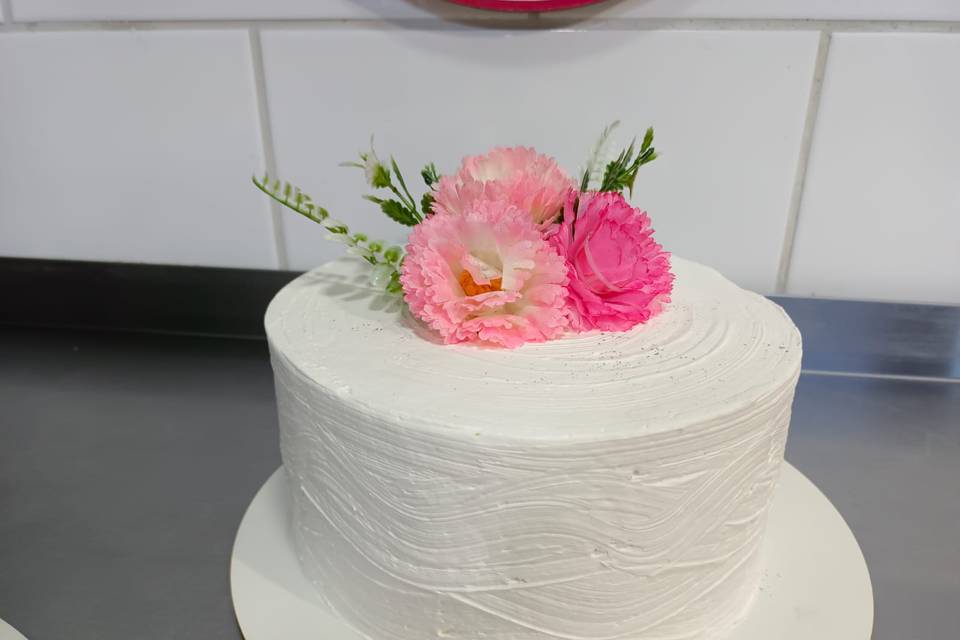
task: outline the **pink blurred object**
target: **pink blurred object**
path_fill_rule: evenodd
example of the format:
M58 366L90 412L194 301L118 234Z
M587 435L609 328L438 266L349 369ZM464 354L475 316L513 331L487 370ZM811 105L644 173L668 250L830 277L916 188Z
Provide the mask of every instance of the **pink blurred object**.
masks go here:
M449 0L454 3L476 8L494 11L521 12L543 12L563 10L602 2L604 0Z
M461 214L479 199L501 200L529 213L535 224L542 226L552 223L561 213L567 195L575 186L574 181L565 174L553 158L539 154L533 148L521 147L497 147L486 154L464 158L457 174L450 176L442 176L436 188L436 195L433 212L448 214Z

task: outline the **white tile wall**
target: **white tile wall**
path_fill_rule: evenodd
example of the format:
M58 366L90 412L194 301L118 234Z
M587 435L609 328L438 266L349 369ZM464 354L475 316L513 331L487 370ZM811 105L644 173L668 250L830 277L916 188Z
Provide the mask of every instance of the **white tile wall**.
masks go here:
M566 15L577 16L652 18L714 18L737 19L805 19L830 20L960 20L960 3L953 0L757 0L622 0L610 0L599 4L575 10Z
M348 223L394 241L402 239L400 228L359 197L364 188L359 171L337 168L337 162L354 157L374 132L380 152L395 154L413 182L423 162L434 159L442 170L453 170L461 154L482 152L495 144L528 144L556 156L572 172L580 165L603 124L621 117L624 135L654 123L662 158L642 170L634 201L650 211L661 242L678 254L710 263L747 286L764 291L773 290L817 43L816 33L700 32L433 32L393 29L386 31L265 31L263 41L268 97L280 174L297 182ZM314 225L291 214L284 219L291 266L305 268L337 255L339 247L324 242Z
M832 44L798 228L789 289L790 293L960 303L960 103L960 34L837 34Z
M769 293L785 276L789 293L960 303L960 191L953 186L958 172L960 2L937 0L619 0L545 17L482 12L439 0L0 0L0 255L305 269L340 252L316 227L286 211L275 228L266 199L247 183L274 147L282 176L299 182L354 226L400 241L404 232L357 196L365 189L359 174L335 165L353 156L375 132L381 153L393 152L419 187L418 169L428 158L451 170L462 153L481 151L497 142L535 144L575 171L603 123L618 117L625 122L620 138L654 123L662 159L641 171L635 201L652 212L660 239L677 253L711 263L749 287ZM822 94L813 69L820 32L833 35ZM263 33L266 70L261 76L250 42ZM133 30L106 22L137 21ZM793 186L806 168L806 184Z
M262 267L277 266L268 207L243 188L252 168L263 165L247 31L166 32L0 33L0 255Z
M442 0L189 0L143 0L136 2L124 0L13 0L15 19L23 21L124 20L149 20L274 19L381 19L442 17L447 18L484 18L499 17L503 14L485 12Z
M231 0L94 0L12 0L16 19L26 21L69 20L158 20L203 19L391 18L450 17L489 17L497 14L469 9L441 0ZM960 20L960 3L949 0L820 0L779 0L775 2L755 0L609 0L596 6L556 15L571 17L595 16L604 17L670 18L803 19L874 20Z

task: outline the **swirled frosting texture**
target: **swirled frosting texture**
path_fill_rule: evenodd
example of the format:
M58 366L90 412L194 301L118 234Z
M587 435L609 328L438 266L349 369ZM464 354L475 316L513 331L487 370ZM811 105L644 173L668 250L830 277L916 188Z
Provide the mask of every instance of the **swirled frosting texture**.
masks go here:
M674 258L677 279L672 304L650 322L625 333L589 334L509 350L440 345L393 301L366 287L363 267L350 259L336 262L298 278L279 293L268 310L266 321L276 379L284 464L290 480L294 535L303 566L330 608L367 637L377 640L469 639L474 640L678 640L718 636L741 616L753 596L757 578L756 553L782 457L801 354L799 333L780 308L760 296L741 290L708 268Z

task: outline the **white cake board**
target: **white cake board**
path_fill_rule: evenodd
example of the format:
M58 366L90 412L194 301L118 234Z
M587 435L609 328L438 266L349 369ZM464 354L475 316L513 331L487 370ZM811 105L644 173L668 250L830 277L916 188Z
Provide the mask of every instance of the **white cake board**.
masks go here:
M789 464L785 463L769 514L768 529L761 551L763 571L758 594L748 616L722 640L869 640L873 628L873 593L866 563L854 536L838 512L814 484ZM322 609L313 585L302 575L294 549L287 511L286 478L281 468L269 478L254 498L243 519L234 544L231 567L231 591L238 622L246 640L359 640L363 637Z
M25 637L10 625L2 620L0 620L0 640L26 640Z

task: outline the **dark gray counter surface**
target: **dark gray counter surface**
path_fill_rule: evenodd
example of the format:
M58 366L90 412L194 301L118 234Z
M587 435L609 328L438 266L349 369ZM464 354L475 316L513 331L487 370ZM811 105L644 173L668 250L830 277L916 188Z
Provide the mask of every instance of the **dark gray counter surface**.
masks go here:
M0 615L32 640L238 639L228 585L229 555L238 523L254 492L279 464L272 378L264 341L250 340L0 327ZM854 304L787 299L784 303L804 330L806 353L786 457L819 486L845 517L861 544L872 575L876 599L875 640L935 640L960 637L960 382L960 311L954 308L888 305L881 317Z

